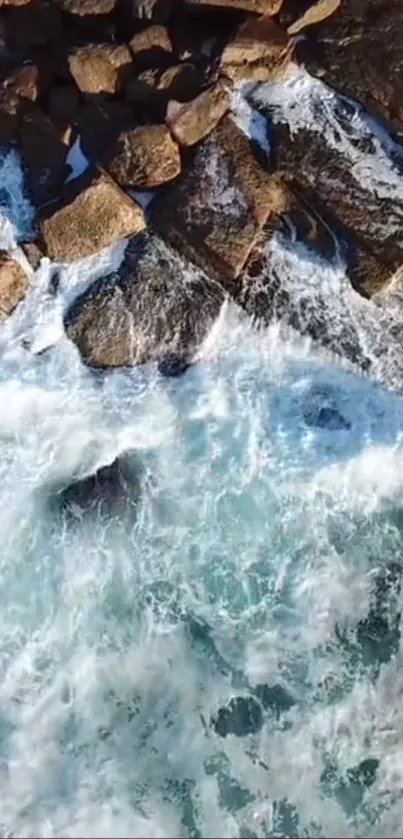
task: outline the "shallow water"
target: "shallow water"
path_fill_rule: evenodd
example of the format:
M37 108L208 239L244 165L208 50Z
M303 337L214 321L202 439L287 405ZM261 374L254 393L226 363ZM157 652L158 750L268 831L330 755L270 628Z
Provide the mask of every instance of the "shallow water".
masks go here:
M62 314L68 302L108 265L119 265L125 245L61 271L58 295L49 292L52 267L44 261L26 300L0 331L0 835L7 837L132 837L403 836L403 685L400 638L400 569L403 535L403 402L398 394L381 387L387 376L375 353L370 377L364 378L278 323L258 332L235 306L226 304L195 365L177 380L163 379L153 366L95 376L83 367L73 346L63 337ZM127 450L134 452L140 495L132 516L125 520L99 514L70 518L55 513L51 503L55 486L100 467ZM6 210L0 234L9 248L31 221L29 206L22 202L17 161L10 157L1 173L15 204ZM345 289L346 308L358 321L360 347L371 356L372 335L381 336L375 308L349 293L341 265L328 274ZM287 282L297 289L316 275L307 256L277 239L273 245ZM250 701L228 704L225 727L218 711L238 696Z

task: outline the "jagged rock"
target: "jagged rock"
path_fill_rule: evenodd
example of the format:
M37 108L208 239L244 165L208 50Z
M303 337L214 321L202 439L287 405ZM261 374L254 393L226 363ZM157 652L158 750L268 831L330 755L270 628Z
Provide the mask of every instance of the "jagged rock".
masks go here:
M95 44L76 48L71 51L68 58L70 71L79 89L85 94L115 94L124 84L127 73L130 69L132 60L131 53L125 45L105 44Z
M336 13L306 32L307 37L297 46L298 55L305 63L312 74L317 75L343 93L362 102L370 110L387 120L396 134L403 135L403 101L401 93L403 88L403 54L402 47L403 5L397 0L343 0Z
M144 217L142 209L130 198L103 172L93 171L83 175L65 186L61 199L46 206L39 220L40 231L46 253L50 258L60 261L71 261L88 256L112 244L122 238L136 234L144 228Z
M37 49L57 39L61 33L62 22L59 8L50 0L33 0L22 5L13 5L7 11L7 16L5 22L5 36L7 46L13 49L19 50L23 53L31 49Z
M185 0L186 4L191 7L222 7L230 9L239 9L246 12L269 16L277 14L281 7L283 0Z
M173 61L173 52L172 43L167 28L163 26L155 24L148 27L144 30L135 34L129 43L129 47L135 60L136 68L141 69L153 68L166 66Z
M233 79L245 79L257 81L266 81L277 77L285 72L291 61L292 57L293 45L286 33L268 17L248 18L239 28L235 35L229 42L222 53L221 62L222 71Z
M230 734L240 737L246 736L257 733L263 727L263 713L262 708L259 702L251 696L238 696L232 698L227 705L220 707L215 717L212 718L211 722L217 734L224 738Z
M22 268L19 263L10 256L7 251L0 250L0 319L11 314L20 301L24 298L29 284L29 278Z
M78 16L95 15L106 15L112 12L116 7L118 0L57 0L57 1L64 11Z
M75 302L66 315L65 326L68 335L76 344L85 363L98 368L105 368L159 361L164 364L169 357L176 356L177 364L186 367L219 314L224 297L223 291L192 266L183 262L177 254L156 237L143 234L129 243L124 261L118 273L96 282Z
M287 34L294 35L307 27L318 23L324 20L335 12L340 5L341 0L317 0L300 14L287 28Z
M29 192L34 202L38 206L54 197L59 192L60 188L70 171L69 167L66 163L68 149L61 139L53 123L39 108L32 106L24 112L21 123L20 134L20 148L26 174Z
M181 172L181 159L178 145L173 139L168 129L162 125L146 125L127 131L122 131L105 158L105 165L109 172L119 185L126 189L131 188L145 189L157 187L174 179Z
M306 129L294 131L285 123L274 122L270 129L273 155L277 169L284 173L285 177L297 186L303 182L303 192L339 237L347 261L349 277L355 289L365 296L371 296L385 284L403 262L403 202L396 198L383 197L375 190L366 189L355 176L348 159L339 151L328 145L320 133Z
M216 85L204 91L191 102L183 103L172 101L168 103L166 122L178 143L183 146L192 146L209 135L225 114L229 106L229 96L228 89L222 82L218 82Z
M51 498L51 506L71 518L81 519L84 514L94 514L102 516L112 515L124 520L127 516L134 517L140 493L139 468L134 454L126 454L118 457L110 464L99 468L95 473L76 480L55 492Z
M279 213L285 201L284 192L278 180L260 167L251 150L248 140L228 117L224 117L212 134L198 146L192 164L175 187L154 199L151 211L154 227L162 236L210 274L231 287L242 269L267 219Z

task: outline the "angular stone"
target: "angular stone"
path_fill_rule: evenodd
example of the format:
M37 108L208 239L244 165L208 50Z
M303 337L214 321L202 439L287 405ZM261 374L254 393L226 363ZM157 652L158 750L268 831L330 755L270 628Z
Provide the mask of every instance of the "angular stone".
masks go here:
M204 91L191 102L185 103L174 101L169 102L167 110L166 122L177 142L183 146L192 146L209 135L228 110L229 104L229 94L228 89L222 82L218 82L216 85Z
M39 221L40 232L46 252L49 257L58 261L71 261L88 256L112 244L122 238L134 235L145 227L143 210L130 198L104 173L96 171L88 173L65 186L64 193L60 201L46 206Z
M226 45L221 58L221 70L232 79L247 79L257 81L265 81L274 79L285 72L292 59L293 45L286 33L268 17L249 18L239 28L232 40Z
M123 86L126 75L131 66L132 58L131 54L126 45L102 44L74 48L69 55L68 60L70 71L79 89L85 94L115 94Z
M358 292L369 297L380 289L403 263L403 202L397 198L382 197L377 191L369 191L354 176L349 160L339 151L327 145L320 133L306 129L292 132L286 123L274 122L271 127L272 148L277 168L297 187L303 183L303 192L339 237L347 264L351 283Z
M318 23L324 20L335 12L338 7L340 6L341 0L317 0L313 4L308 6L308 8L293 21L287 28L287 34L294 35L307 27Z
M247 138L227 116L219 124L209 138L199 145L192 164L177 185L154 200L151 210L151 215L156 231L210 274L230 286L238 276L267 220L281 211L286 199L278 179L261 168L254 156Z
M139 364L155 361L164 362L175 356L178 370L180 365L185 369L218 316L224 299L224 294L216 284L210 283L204 275L192 266L183 262L177 254L156 237L143 234L129 243L123 264L118 273L96 282L75 302L66 315L65 326L68 335L77 346L85 363L94 367L105 368Z
M52 121L37 107L33 106L26 109L22 117L20 132L20 149L26 173L28 188L34 203L38 206L54 197L59 191L70 170L66 162L68 148L62 141Z
M148 27L144 30L135 34L129 43L129 47L135 60L136 68L143 69L150 67L166 66L173 61L173 52L172 43L167 28L163 26L155 24Z
M62 9L68 13L80 16L93 15L107 15L113 11L117 4L118 0L57 0Z
M221 7L231 9L239 9L246 12L269 16L276 15L280 10L283 0L185 0L186 5L193 7Z
M297 47L298 55L312 74L320 76L324 81L346 95L363 103L369 110L385 119L397 134L403 136L403 51L402 47L403 15L403 4L394 0L344 0L335 13L306 33L307 37Z
M121 132L107 155L105 159L105 165L112 177L124 188L135 188L144 189L157 187L174 179L181 172L181 159L178 145L173 139L168 129L162 125L146 125L127 131Z
M7 251L1 250L0 253L0 319L11 314L20 301L24 298L29 284L29 278L19 264L9 255Z

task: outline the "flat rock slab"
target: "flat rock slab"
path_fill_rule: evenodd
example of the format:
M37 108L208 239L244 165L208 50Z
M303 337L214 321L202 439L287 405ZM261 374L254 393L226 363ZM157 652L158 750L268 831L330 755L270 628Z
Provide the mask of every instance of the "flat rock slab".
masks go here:
M403 4L398 0L344 0L333 15L306 32L307 38L298 45L298 53L311 73L318 75L326 82L347 95L360 101L369 109L387 120L396 134L403 135Z
M28 288L29 282L29 278L20 265L6 251L0 250L0 320L11 314L18 304L24 297Z
M104 172L96 171L84 175L67 185L60 201L47 204L39 221L40 234L46 254L52 259L63 262L76 260L90 255L112 244L122 238L134 235L144 229L145 223L142 209L129 197Z
M121 132L110 148L105 158L105 165L109 172L119 185L125 188L142 189L155 188L174 179L181 173L181 158L178 144L174 141L168 128L163 125L148 125Z
M173 357L182 362L183 370L192 358L218 316L224 299L224 293L216 284L211 282L197 269L181 260L176 253L155 236L143 234L129 243L122 266L118 272L96 282L75 302L66 315L65 324L67 335L77 346L85 363L96 368L110 368L156 361L171 363Z
M244 134L238 129L230 118L225 117L210 136L198 146L193 163L176 186L154 200L151 211L153 224L157 232L181 252L226 286L231 286L238 276L268 218L277 214L285 199L282 188L277 179L264 170L258 163Z
M349 278L355 290L369 298L386 283L403 262L403 201L397 197L393 199L380 195L377 189L369 190L355 177L350 162L342 153L326 144L321 133L303 128L293 132L286 123L276 122L271 127L272 150L277 169L293 184L301 184L313 205L328 222L330 227L337 234L347 262Z

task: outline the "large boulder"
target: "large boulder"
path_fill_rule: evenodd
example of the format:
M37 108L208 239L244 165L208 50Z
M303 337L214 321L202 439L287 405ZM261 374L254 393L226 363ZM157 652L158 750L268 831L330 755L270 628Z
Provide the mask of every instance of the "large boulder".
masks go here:
M177 359L177 369L184 368L192 358L220 312L224 294L217 285L212 283L198 270L182 261L175 252L154 236L143 234L129 243L124 261L118 273L96 282L75 302L66 315L65 326L68 336L75 342L85 363L98 368L109 368L158 361Z
M71 261L88 256L112 244L122 238L134 235L144 228L145 223L142 209L117 186L105 173L98 171L90 171L66 185L60 200L46 205L38 222L45 252L52 259L60 261Z
M280 211L285 201L284 193L277 179L264 170L257 161L245 136L228 117L224 117L212 134L198 146L192 164L177 185L154 200L151 210L153 223L158 233L201 267L222 282L231 286L241 271L266 221Z
M61 187L70 171L70 167L66 163L68 148L62 141L53 123L39 108L32 106L24 111L21 121L19 143L26 176L28 189L33 202L38 206L50 200L58 195Z
M119 185L125 188L145 189L157 187L172 180L180 174L181 168L181 159L178 145L173 139L168 129L163 125L147 125L121 132L110 149L105 162L106 168Z
M20 265L9 255L7 251L1 250L0 253L0 319L11 314L20 301L24 298L29 284L29 278Z
M326 143L320 132L306 128L295 130L285 123L275 121L270 128L273 155L276 166L288 181L302 188L311 201L339 237L341 247L347 262L349 277L354 288L363 295L369 297L380 289L403 263L403 201L396 196L392 199L359 180L349 160L342 152Z
M291 62L293 45L286 33L267 16L255 18L249 18L241 25L222 53L221 62L221 70L232 79L244 79L258 81L265 81L273 79L285 72Z
M174 100L169 102L166 117L167 124L178 143L183 146L192 146L200 141L210 134L225 114L229 107L229 94L228 89L221 81L203 92L192 101L183 103Z
M270 16L277 14L281 7L283 0L186 0L186 4L191 7L216 7L227 8L231 10L235 9L239 9L246 12Z
M107 44L96 44L73 48L68 57L70 71L79 89L85 94L115 94L123 86L127 73L130 69L132 58L130 51L125 45Z
M343 93L362 102L367 108L387 120L396 134L403 135L403 5L399 0L344 0L334 14L305 33L307 37L298 45L298 53L312 74L316 74Z

